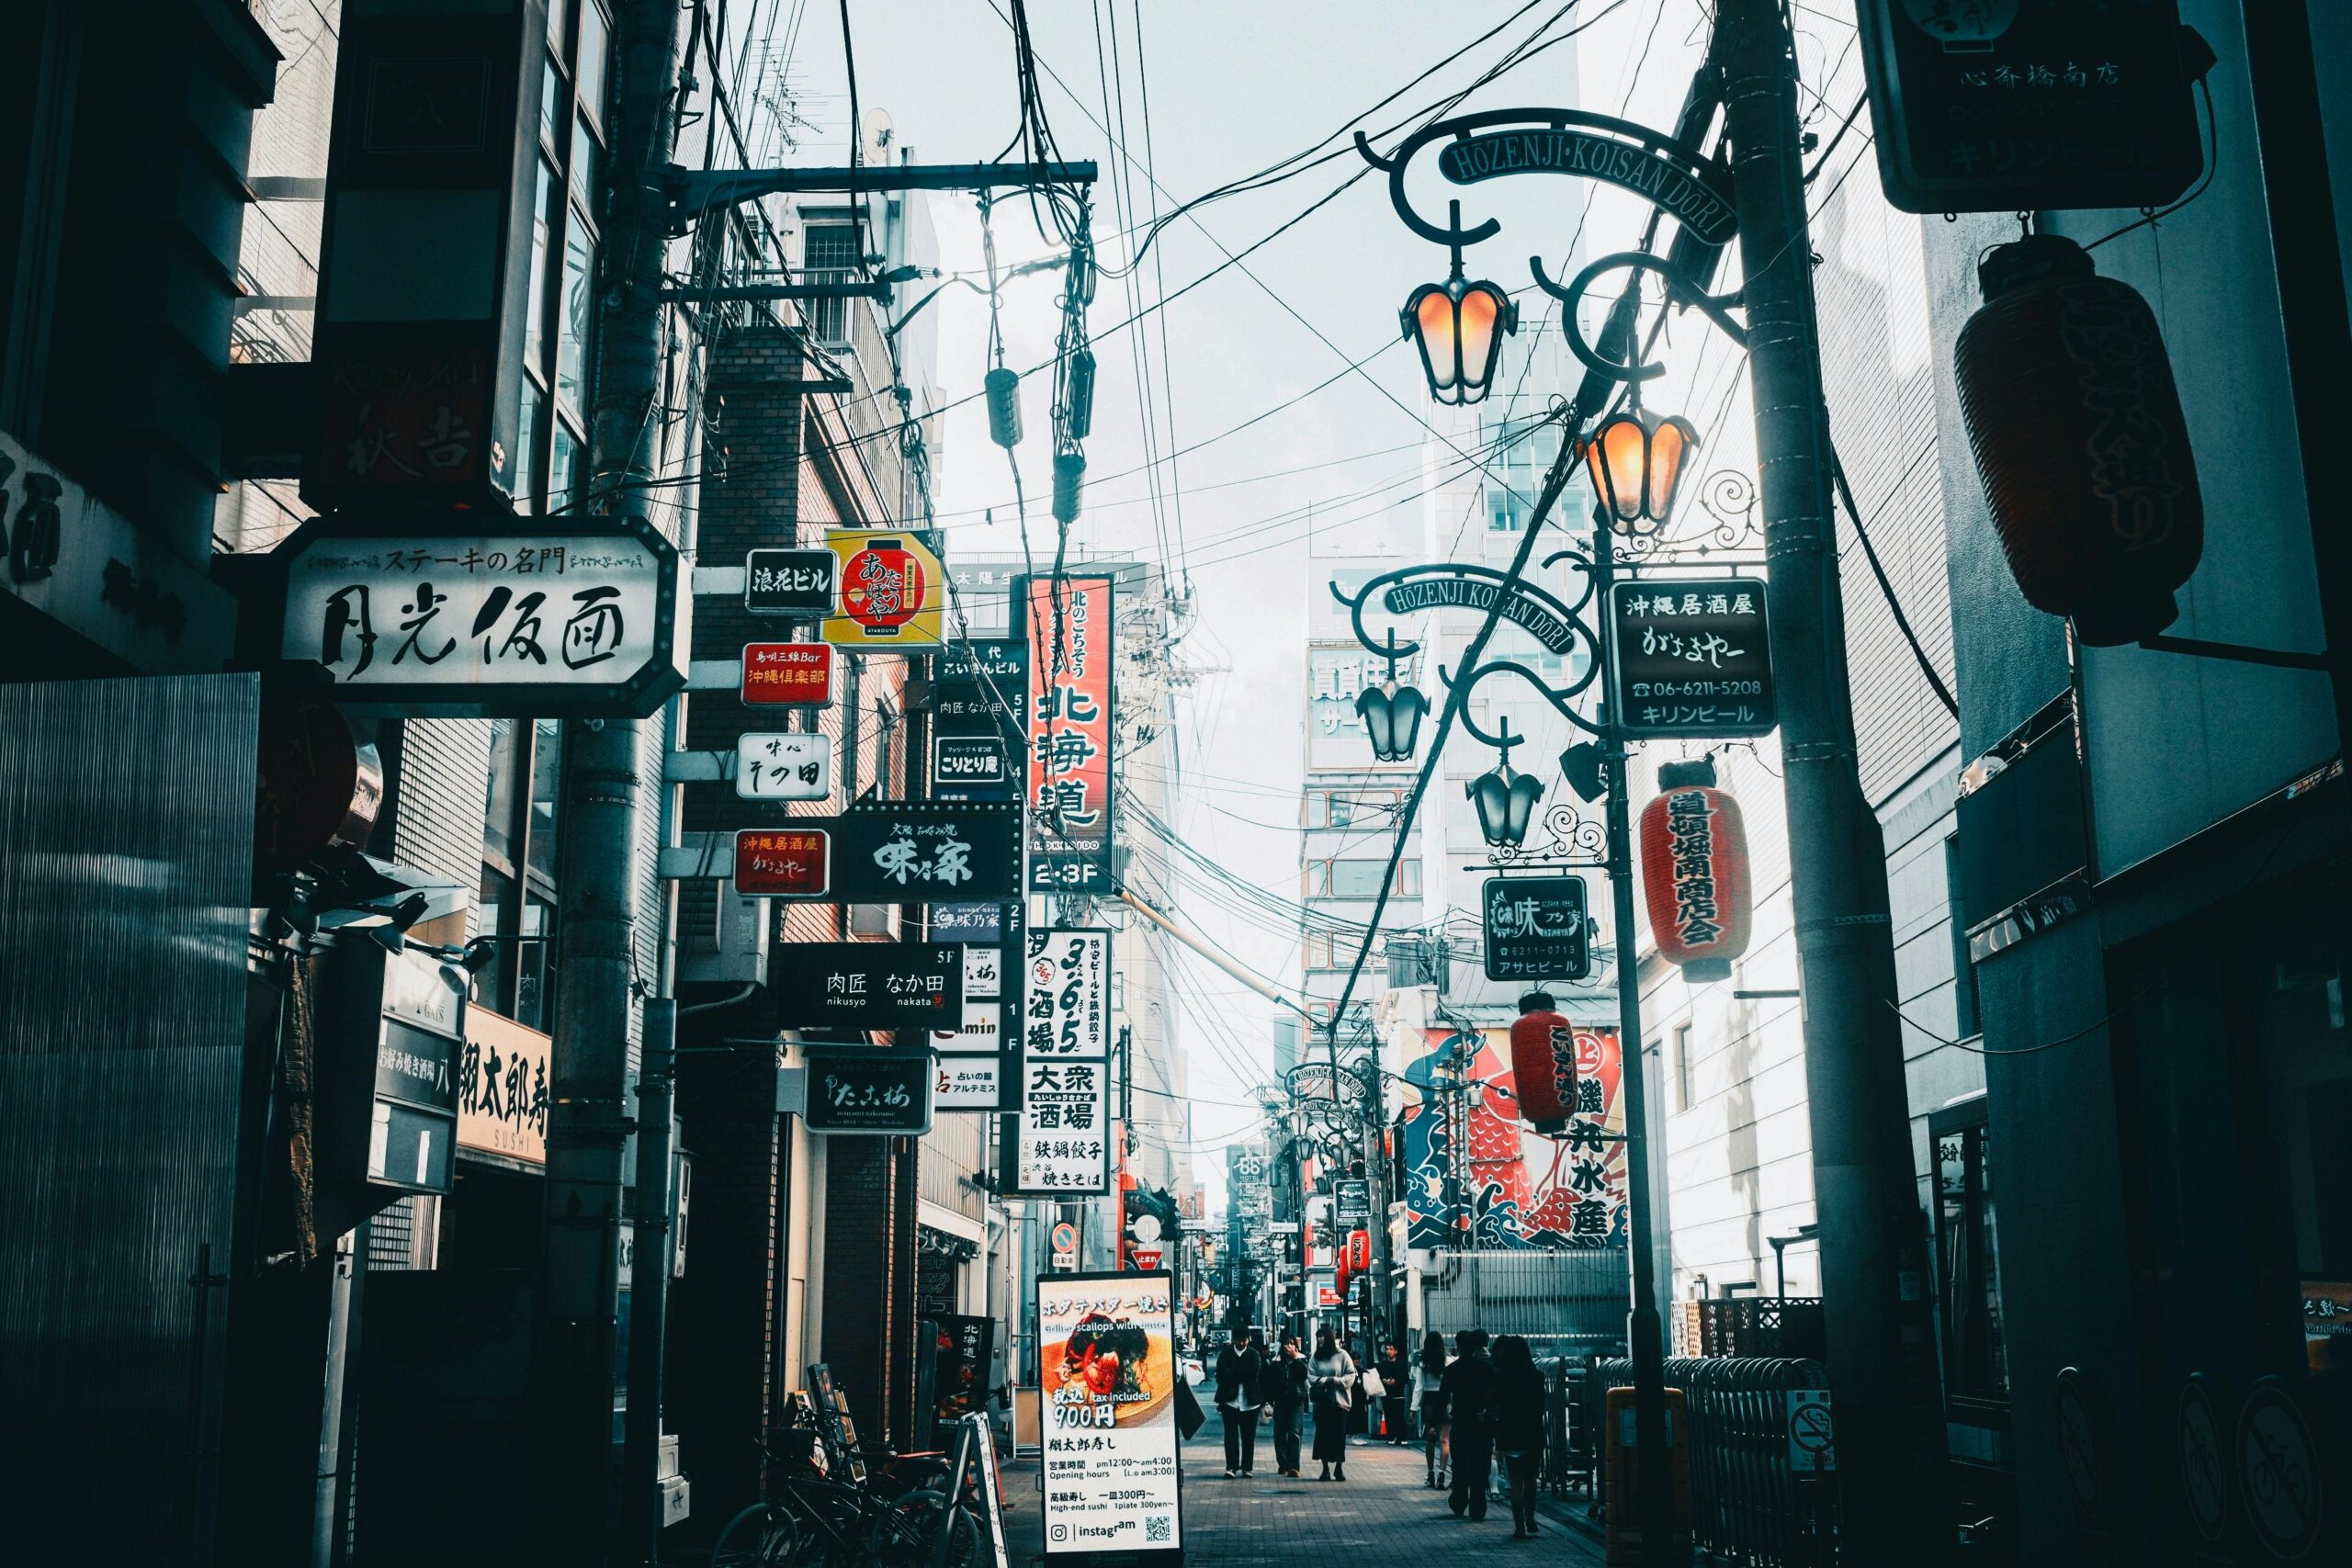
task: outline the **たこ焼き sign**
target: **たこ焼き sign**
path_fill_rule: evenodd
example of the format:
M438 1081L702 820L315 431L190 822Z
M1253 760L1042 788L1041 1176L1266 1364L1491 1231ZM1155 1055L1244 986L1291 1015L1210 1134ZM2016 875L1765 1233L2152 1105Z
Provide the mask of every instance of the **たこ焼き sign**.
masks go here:
M826 643L862 648L936 648L941 644L945 581L940 558L922 541L901 530L839 530L827 533L826 547L840 561L833 613L822 622L821 636Z
M644 519L518 520L508 530L484 531L481 519L455 514L381 528L317 519L298 529L271 557L286 581L279 654L325 670L335 702L356 711L420 716L648 716L685 682L676 650L679 561L675 547Z

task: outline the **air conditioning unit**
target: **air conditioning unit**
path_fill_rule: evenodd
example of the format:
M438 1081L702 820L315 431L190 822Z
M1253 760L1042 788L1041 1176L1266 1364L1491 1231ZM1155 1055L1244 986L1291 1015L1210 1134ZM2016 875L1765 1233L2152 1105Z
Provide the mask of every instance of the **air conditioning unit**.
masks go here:
M882 938L896 940L899 933L899 906L893 904L850 904L848 908L849 934L854 938Z
M729 881L719 879L695 879L680 885L678 978L681 983L767 984L769 953L775 938L771 899L738 896Z

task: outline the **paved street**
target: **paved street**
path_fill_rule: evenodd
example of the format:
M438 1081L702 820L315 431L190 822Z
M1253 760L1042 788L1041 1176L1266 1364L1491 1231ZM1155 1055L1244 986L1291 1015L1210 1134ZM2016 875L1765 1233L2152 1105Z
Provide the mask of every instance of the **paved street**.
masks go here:
M1368 1562L1432 1568L1477 1563L1600 1564L1605 1561L1597 1537L1569 1520L1571 1509L1581 1517L1583 1500L1546 1499L1538 1541L1513 1540L1508 1503L1497 1494L1486 1521L1475 1524L1453 1519L1441 1493L1425 1488L1421 1450L1352 1438L1344 1484L1316 1482L1317 1465L1307 1460L1299 1481L1273 1477L1269 1427L1261 1425L1258 1475L1250 1480L1225 1479L1221 1425L1213 1411L1209 1421L1183 1450L1183 1520L1186 1559L1191 1563L1276 1568L1360 1568ZM1034 1460L1008 1467L1008 1491L1016 1506L1008 1521L1008 1559L1017 1568L1031 1562L1043 1546Z

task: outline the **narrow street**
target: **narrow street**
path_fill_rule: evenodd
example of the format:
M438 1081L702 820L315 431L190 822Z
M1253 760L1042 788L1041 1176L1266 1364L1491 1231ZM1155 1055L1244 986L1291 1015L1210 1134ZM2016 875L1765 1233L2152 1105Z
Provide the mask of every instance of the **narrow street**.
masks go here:
M1317 1464L1306 1459L1296 1481L1274 1474L1270 1423L1260 1424L1257 1475L1230 1481L1224 1474L1223 1427L1219 1414L1210 1407L1206 1423L1182 1449L1183 1551L1193 1568L1358 1568L1370 1562L1442 1568L1470 1564L1532 1562L1581 1568L1606 1561L1598 1533L1583 1520L1586 1499L1544 1496L1538 1540L1513 1540L1507 1498L1498 1490L1484 1522L1458 1521L1446 1507L1445 1494L1428 1488L1421 1448L1359 1437L1350 1438L1346 1483L1316 1482ZM1006 1465L1008 1562L1023 1568L1044 1551L1037 1461L1031 1457Z

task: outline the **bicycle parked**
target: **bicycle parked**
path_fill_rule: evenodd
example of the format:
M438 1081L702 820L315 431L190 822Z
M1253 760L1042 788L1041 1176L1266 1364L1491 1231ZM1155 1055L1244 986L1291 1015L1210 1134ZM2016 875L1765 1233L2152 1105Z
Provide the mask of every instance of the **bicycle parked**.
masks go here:
M879 1455L870 1469L854 1447L838 1448L831 1424L814 1416L797 1395L775 1442L762 1444L771 1497L742 1509L723 1529L712 1552L712 1568L978 1568L984 1551L979 1497L969 1477L957 1496L947 1491L947 1467L939 1454ZM949 1532L943 1555L942 1531Z

